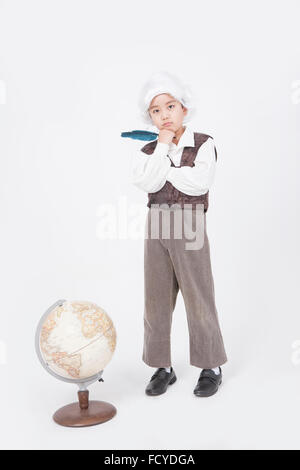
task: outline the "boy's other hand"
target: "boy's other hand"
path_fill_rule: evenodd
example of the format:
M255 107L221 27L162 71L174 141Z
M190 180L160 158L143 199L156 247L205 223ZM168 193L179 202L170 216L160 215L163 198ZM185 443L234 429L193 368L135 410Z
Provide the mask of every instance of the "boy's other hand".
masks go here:
M158 141L162 143L170 144L175 136L175 131L170 128L161 128L159 132L159 134Z

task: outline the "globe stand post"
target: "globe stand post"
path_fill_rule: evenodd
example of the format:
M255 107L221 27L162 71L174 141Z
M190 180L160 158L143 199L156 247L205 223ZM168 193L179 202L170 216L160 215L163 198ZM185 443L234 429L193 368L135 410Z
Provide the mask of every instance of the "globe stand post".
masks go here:
M71 427L81 427L95 425L108 421L115 416L117 410L112 404L102 401L89 401L89 390L78 390L78 402L72 403L61 408L54 413L53 420L59 425Z
M83 391L78 391L78 393L79 405L81 409L87 409L89 405L89 391L87 390Z

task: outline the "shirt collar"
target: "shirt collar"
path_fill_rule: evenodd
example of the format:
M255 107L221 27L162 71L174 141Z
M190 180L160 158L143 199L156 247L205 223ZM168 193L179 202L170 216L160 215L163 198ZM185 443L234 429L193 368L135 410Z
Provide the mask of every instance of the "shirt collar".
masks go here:
M171 144L171 148L173 149L177 149L188 146L189 147L193 147L195 146L194 137L194 132L189 126L185 126L185 129L179 140L178 144L177 145L172 142Z

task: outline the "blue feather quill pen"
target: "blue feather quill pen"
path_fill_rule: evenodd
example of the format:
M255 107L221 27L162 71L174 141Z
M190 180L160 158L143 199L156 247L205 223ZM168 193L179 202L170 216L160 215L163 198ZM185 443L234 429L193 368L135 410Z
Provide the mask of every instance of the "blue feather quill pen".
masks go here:
M159 134L158 133L142 130L132 130L134 131L127 132L123 132L121 133L121 137L125 137L137 140L148 141L152 141L157 139Z

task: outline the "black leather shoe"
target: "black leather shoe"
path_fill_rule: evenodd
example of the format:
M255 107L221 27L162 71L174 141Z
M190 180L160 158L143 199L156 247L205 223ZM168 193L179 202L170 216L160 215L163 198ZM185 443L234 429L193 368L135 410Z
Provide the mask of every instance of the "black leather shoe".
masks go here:
M221 368L219 366L220 372L217 376L212 369L203 369L201 373L196 386L194 390L194 395L202 397L207 397L212 395L216 393L219 387L222 382L222 373Z
M149 383L147 386L145 391L147 395L153 396L162 394L166 392L168 386L174 383L177 379L176 375L172 367L169 373L163 368L158 368L151 378Z

